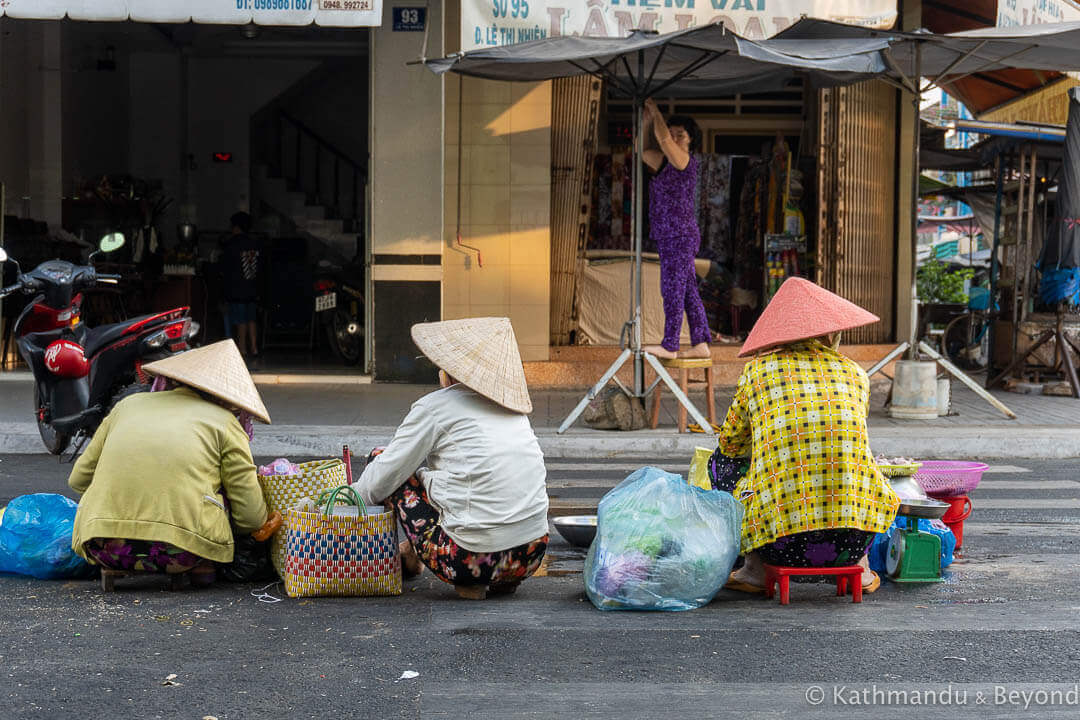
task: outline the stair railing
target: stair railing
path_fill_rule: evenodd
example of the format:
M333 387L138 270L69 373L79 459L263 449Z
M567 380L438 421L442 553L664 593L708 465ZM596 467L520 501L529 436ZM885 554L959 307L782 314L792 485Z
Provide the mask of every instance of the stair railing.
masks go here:
M283 111L278 113L278 154L282 176L294 185L295 189L308 195L318 204L328 208L328 218L343 220L346 231L363 232L367 175L367 168L349 156L302 122Z

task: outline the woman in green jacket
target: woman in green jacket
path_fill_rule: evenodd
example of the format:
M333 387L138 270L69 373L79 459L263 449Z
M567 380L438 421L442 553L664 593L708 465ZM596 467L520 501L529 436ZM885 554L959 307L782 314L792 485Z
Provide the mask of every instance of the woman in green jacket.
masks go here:
M214 581L214 562L227 563L233 559L233 527L242 532L256 531L269 520L243 422L250 423L250 415L268 424L269 416L232 339L146 365L144 371L172 381L173 390L132 395L120 402L104 420L68 478L72 489L82 494L74 523L72 546L78 555L109 570L176 574L191 571L193 581L204 584Z

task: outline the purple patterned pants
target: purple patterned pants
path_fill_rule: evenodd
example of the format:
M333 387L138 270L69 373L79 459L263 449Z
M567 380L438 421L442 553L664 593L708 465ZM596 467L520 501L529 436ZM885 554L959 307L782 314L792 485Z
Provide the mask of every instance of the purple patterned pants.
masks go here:
M684 311L689 323L692 345L709 342L710 338L705 309L698 290L694 262L695 257L700 245L700 236L679 236L657 240L661 274L661 291L665 316L665 329L662 347L672 352L678 351Z

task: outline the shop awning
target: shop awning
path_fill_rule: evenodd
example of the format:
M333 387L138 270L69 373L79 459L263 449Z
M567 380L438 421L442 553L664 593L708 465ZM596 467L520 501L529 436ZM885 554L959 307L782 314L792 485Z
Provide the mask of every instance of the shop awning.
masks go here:
M0 15L18 19L53 20L69 19L83 21L130 21L153 23L189 23L243 25L251 23L268 26L304 26L313 24L330 27L380 26L383 0L5 0L0 5Z
M511 81L533 81L589 74L605 77L618 90L641 97L661 94L665 96L720 95L781 87L797 75L807 76L816 85L825 86L849 83L877 76L887 70L881 53L888 45L886 38L862 37L821 42L812 40L779 43L772 40L751 41L727 31L721 22L666 34L636 32L625 38L603 38L563 36L512 45L479 49L423 62L438 75L450 71L482 78Z
M1066 131L1064 127L1056 126L1015 123L1007 123L973 120L960 120L955 123L955 127L959 131L999 137L1008 137L1032 141L1061 143L1065 141Z
M967 31L996 26L1036 24L1034 16L1052 14L1046 11L1036 12L1034 2L1027 3L1028 7L1017 8L1014 2L1011 10L997 0L928 0L922 4L922 24L933 33L945 33ZM969 111L977 115L1020 98L1062 78L1061 74L1053 71L1012 69L1006 70L978 72L950 84L949 93L962 101Z

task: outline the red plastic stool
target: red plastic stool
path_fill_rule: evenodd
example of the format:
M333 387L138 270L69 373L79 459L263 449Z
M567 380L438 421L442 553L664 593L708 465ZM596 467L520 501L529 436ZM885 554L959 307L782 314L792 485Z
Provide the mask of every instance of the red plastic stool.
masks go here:
M862 585L861 580L863 568L859 565L836 567L801 568L792 567L774 566L765 563L766 576L765 580L766 598L772 598L775 593L775 585L779 583L780 593L780 605L789 605L789 581L791 576L836 576L837 596L847 595L849 582L854 603L861 603L862 597Z

